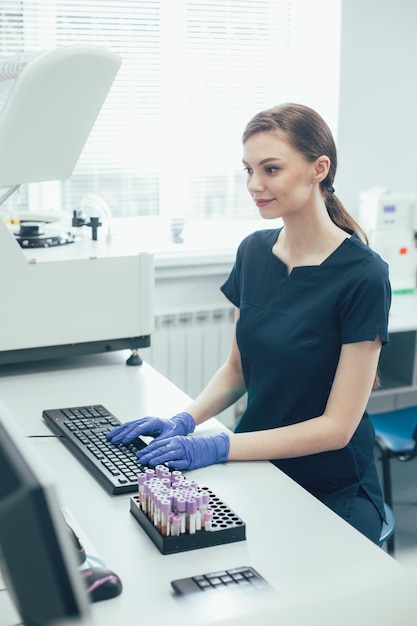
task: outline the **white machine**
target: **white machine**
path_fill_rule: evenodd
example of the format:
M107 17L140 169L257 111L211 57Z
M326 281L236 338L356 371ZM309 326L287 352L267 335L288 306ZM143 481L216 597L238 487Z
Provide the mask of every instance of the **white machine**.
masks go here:
M5 223L0 219L0 266L2 270L0 320L0 364L63 356L112 351L122 349L136 349L150 345L150 338L154 325L154 270L153 255L143 252L136 252L132 246L127 250L123 242L106 243L86 238L78 243L45 249L22 249ZM137 363L135 352L130 363Z
M358 220L368 236L370 245L389 265L391 286L394 293L412 293L416 290L417 276L417 253L416 244L417 222L417 194L409 193L394 193L382 188L375 188L361 193L359 197L359 211Z
M138 250L134 243L128 247L123 242L95 241L86 239L76 243L48 248L23 250L13 233L0 216L1 305L0 310L0 365L38 359L132 348L132 355L127 364L141 364L137 349L149 345L154 323L154 268L152 255ZM121 64L120 56L104 48L76 44L58 48L48 52L22 55L18 58L0 59L0 188L9 188L0 198L1 205L21 184L68 178L71 174Z

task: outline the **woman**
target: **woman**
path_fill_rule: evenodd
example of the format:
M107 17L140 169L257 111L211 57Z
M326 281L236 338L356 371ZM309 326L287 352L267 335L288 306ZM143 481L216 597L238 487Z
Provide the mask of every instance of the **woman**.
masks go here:
M367 245L364 234L334 194L333 184L337 163L336 147L329 128L317 113L303 105L285 104L257 114L248 124L243 135L243 161L247 176L247 187L263 218L282 218L283 228L258 231L244 239L239 248L234 266L221 290L236 308L235 332L229 358L187 410L171 419L145 418L123 425L108 435L114 443L131 441L140 434L155 436L154 441L137 455L142 463L154 465L165 462L180 469L190 469L229 460L269 460L373 541L378 543L384 512L374 459L374 432L365 408L376 379L380 347L388 341L388 314L391 297L387 265ZM211 437L188 437L196 425L219 413L234 402L247 390L247 406L232 435L224 433Z

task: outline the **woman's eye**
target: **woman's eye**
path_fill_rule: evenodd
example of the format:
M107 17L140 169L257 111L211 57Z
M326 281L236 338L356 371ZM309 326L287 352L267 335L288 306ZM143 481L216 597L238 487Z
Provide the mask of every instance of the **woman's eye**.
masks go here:
M253 170L249 167L244 167L244 171L249 175L252 174Z
M276 173L279 169L278 167L274 166L269 166L266 168L266 172L269 174L273 174Z

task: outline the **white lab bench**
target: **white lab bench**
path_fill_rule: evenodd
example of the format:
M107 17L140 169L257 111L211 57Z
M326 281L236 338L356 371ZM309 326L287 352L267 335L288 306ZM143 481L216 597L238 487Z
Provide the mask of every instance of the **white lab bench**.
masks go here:
M0 367L0 397L32 440L47 461L56 480L61 504L69 510L102 559L122 578L124 589L119 597L92 605L93 623L102 626L126 625L136 623L196 625L228 623L251 624L258 618L262 624L292 623L292 616L296 616L300 625L300 607L309 612L308 624L325 623L323 611L331 599L342 595L351 610L355 605L354 594L375 586L372 582L380 576L398 586L404 575L403 567L268 462L231 462L189 472L191 478L213 490L246 524L246 540L163 556L129 511L130 495L110 496L48 429L41 419L42 409L102 403L123 421L148 414L169 416L187 406L189 397L145 363L140 367L126 367L126 354L117 353ZM184 604L173 594L169 582L174 579L234 567L252 564L278 592L271 599L221 603L209 602L205 597ZM216 419L198 428L216 432L224 428ZM386 616L388 595L381 599ZM344 589L353 594L352 607ZM310 603L316 606L315 614L309 614ZM339 624L345 624L342 609Z

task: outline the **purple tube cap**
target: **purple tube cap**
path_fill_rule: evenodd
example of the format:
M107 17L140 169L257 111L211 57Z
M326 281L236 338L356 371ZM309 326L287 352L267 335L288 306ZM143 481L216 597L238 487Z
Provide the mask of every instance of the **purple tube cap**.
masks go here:
M192 514L197 512L197 501L193 498L191 498L187 500L186 507L187 512Z
M168 514L171 512L171 504L170 500L164 499L163 498L160 502L161 513Z

